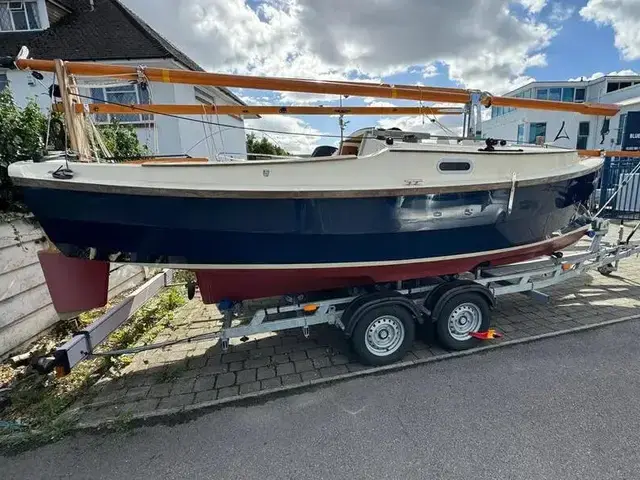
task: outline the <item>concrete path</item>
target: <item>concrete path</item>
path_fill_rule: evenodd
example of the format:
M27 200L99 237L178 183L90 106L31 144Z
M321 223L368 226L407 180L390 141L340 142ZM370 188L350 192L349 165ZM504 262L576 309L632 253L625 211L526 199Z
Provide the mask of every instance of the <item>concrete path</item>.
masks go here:
M119 433L85 434L11 458L0 458L3 479L89 478L93 479L152 478L175 479L193 478L256 479L475 479L638 479L640 440L640 346L640 321L630 321L622 324L381 375L361 378L247 407L228 407L173 426L159 425Z

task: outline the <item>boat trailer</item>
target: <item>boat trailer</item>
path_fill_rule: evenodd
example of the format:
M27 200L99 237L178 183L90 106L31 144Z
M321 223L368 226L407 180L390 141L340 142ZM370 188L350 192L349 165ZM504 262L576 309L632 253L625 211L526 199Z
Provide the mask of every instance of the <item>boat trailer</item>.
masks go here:
M404 281L391 284L367 286L351 290L348 295L333 295L327 292L316 292L283 299L289 304L265 306L264 300L241 302L221 302L218 306L224 316L220 331L154 344L113 351L95 351L96 347L113 331L123 324L138 307L171 281L171 271L166 271L153 278L126 299L56 350L53 357L41 357L36 364L39 371L48 372L55 369L58 376L67 375L78 362L92 357L123 355L185 343L219 339L222 351L227 351L231 337L246 341L250 335L300 328L307 338L312 326L327 324L340 328L351 342L361 362L371 365L385 365L401 359L410 348L418 330L434 335L444 348L451 350L463 350L475 347L483 340L500 337L500 333L490 328L490 315L498 296L515 293L525 294L540 302L548 302L549 296L539 290L574 278L593 269L606 276L617 270L619 261L640 253L640 243L631 240L637 226L625 240L621 225L616 245L603 241L609 226L606 220L596 219L587 234L591 239L589 249L565 253L559 252L549 257L504 266L480 268L462 275ZM125 308L129 315L122 315L122 305L137 306ZM189 297L193 297L194 287L188 284Z

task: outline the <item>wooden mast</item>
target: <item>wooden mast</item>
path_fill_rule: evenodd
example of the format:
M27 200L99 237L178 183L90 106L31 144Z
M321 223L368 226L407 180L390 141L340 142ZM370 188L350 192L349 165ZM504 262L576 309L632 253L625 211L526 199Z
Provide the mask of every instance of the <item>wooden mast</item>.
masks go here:
M183 105L165 104L136 104L124 105L99 103L85 104L76 103L74 109L76 113L87 112L93 114L127 114L143 112L149 114L198 115L298 115L329 115L333 114L342 115L458 115L462 113L462 109L457 107L433 107L429 106L417 107L327 107L319 106L250 106L228 105L199 105L187 104ZM58 111L60 107L55 107Z
M245 76L160 68L147 68L143 69L146 78L153 82L175 83L201 85L310 93L391 98L430 102L441 102L465 104L471 102L471 94L468 90L439 88L403 85L381 85L358 82L316 81L312 80ZM614 115L620 110L617 105L566 102L483 95L480 102L486 106L506 106L521 108L572 112L590 115L600 115L609 116ZM115 76L123 80L137 80L139 71L137 67L81 62L65 62L68 74L91 76ZM17 68L47 71L55 71L54 61L45 60L16 60Z

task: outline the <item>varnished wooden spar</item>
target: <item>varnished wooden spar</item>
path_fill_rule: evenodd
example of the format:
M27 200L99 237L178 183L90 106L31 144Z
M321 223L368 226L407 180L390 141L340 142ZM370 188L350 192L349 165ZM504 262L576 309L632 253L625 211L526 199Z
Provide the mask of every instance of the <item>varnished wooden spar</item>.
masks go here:
M438 88L406 85L368 84L363 82L331 81L320 81L271 77L261 77L213 73L184 70L146 67L144 72L149 81L158 82L228 87L308 93L359 96L466 104L471 100L471 94L468 90L448 88ZM593 115L612 116L619 111L618 105L565 102L485 95L481 101L486 106L506 106L521 108L572 112ZM66 62L67 74L91 76L113 76L125 80L137 80L139 70L133 66L123 66L81 62ZM54 72L54 61L45 60L24 59L15 61L17 68Z
M151 104L138 104L122 105L95 103L93 104L76 104L74 108L76 113L87 112L93 114L127 114L141 112L155 114L190 115L284 115L288 114L295 115L325 115L329 114L360 115L460 115L463 109L454 107L327 107L305 106L277 106L197 105ZM63 106L56 103L55 109L63 112Z

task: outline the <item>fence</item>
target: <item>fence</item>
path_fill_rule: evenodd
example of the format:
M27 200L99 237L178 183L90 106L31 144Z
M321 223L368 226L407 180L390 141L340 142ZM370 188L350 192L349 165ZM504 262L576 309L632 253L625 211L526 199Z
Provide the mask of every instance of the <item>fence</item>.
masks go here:
M596 200L599 206L603 206L622 184L622 186L615 198L611 200L602 214L603 217L627 220L636 220L640 219L640 172L635 173L631 173L636 166L640 163L640 158L636 157L605 157L605 162L600 176L599 187L596 193Z
M44 246L43 242L44 234L37 224L29 218L0 222L0 359L16 348L30 341L60 320L53 307L36 252ZM145 270L140 266L112 264L109 281L109 298L133 287L145 279Z

